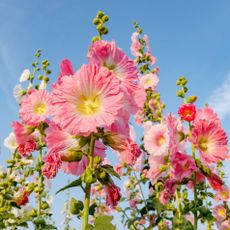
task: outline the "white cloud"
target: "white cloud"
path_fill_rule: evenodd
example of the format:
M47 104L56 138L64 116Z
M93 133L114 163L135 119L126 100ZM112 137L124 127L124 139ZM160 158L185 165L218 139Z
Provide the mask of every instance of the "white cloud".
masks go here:
M221 119L223 119L229 115L230 115L230 73L229 73L226 78L224 82L215 90L213 92L209 99L209 104L218 114Z

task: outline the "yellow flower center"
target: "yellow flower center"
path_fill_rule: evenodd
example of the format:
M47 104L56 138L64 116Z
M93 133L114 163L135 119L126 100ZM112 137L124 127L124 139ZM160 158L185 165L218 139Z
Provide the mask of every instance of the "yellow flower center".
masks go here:
M217 214L218 212L218 216L220 216L224 217L225 215L225 209L224 208L220 208L219 210L218 208Z
M151 85L152 84L152 80L148 78L146 79L145 80L145 84L147 85Z
M90 115L94 115L94 114L98 113L101 107L101 100L100 96L96 95L94 95L89 97L83 96L81 97L80 101L81 101L79 105L78 106L78 112L79 110L82 114L90 116Z
M208 141L209 140L203 137L200 137L198 141L198 145L201 150L201 151L206 152L207 152L208 148L208 143L209 145Z
M160 146L164 144L165 143L165 139L164 136L160 136L160 138L159 136L157 141L158 145L160 145Z
M39 102L41 103L36 104L34 108L34 113L37 115L42 115L46 113L46 108L47 110L46 105L44 102Z

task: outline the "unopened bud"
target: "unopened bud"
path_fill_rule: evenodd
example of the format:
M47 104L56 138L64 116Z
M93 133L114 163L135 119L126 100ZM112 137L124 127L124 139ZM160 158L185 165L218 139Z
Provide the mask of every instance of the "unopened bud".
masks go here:
M189 96L188 99L188 103L194 103L197 99L197 97L195 96Z

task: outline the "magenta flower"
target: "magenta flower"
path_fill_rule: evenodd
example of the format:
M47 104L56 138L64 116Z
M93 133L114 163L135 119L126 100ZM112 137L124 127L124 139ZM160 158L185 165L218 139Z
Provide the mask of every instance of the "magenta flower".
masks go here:
M97 131L97 127L105 126L109 126L116 121L118 112L123 107L123 94L120 90L119 83L106 68L100 67L97 65L83 65L77 73L73 76L63 76L60 83L53 86L52 98L53 96L52 105L53 121L72 134L87 134Z
M116 186L116 185L112 183L112 184L106 186L106 205L114 207L117 206L119 199L120 201L121 196L120 192L120 188Z
M74 71L71 61L67 59L65 59L60 63L60 67L61 69L59 73L58 81L61 81L61 78L64 76L69 76L74 75Z

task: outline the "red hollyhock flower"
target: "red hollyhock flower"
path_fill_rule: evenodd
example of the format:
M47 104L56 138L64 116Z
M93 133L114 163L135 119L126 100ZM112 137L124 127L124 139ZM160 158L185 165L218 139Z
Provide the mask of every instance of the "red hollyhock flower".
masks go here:
M120 190L120 188L113 184L109 184L111 185L106 186L106 205L115 207L116 205L117 207L117 204L121 197Z
M29 192L25 189L27 188L21 187L15 194L13 201L19 206L22 206L28 203L29 202L28 195L29 197Z
M182 121L183 120L190 122L194 120L195 118L196 112L196 108L194 104L182 104L179 109L178 112L179 115Z

